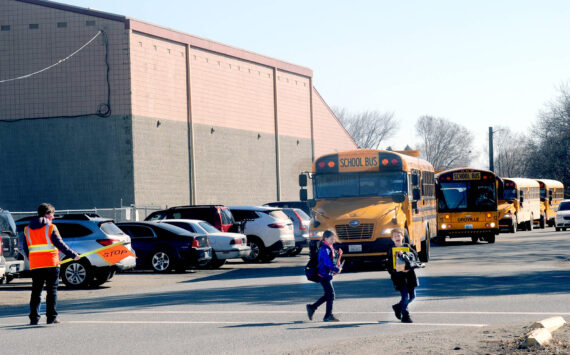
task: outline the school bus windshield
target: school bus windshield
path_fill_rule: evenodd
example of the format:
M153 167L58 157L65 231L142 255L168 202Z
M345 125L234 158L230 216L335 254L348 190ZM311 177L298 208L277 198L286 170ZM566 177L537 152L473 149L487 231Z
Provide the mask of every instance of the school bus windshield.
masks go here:
M514 187L505 187L503 191L503 194L502 199L508 201L516 200L517 198L517 189Z
M316 174L314 178L314 189L315 197L320 199L350 197L383 196L389 196L396 194L407 193L407 174L404 172L390 172L376 173L353 173L331 174Z
M453 182L440 182L438 201L438 208L440 212L449 212L465 210L466 211L485 211L496 209L497 204L494 181L457 181Z

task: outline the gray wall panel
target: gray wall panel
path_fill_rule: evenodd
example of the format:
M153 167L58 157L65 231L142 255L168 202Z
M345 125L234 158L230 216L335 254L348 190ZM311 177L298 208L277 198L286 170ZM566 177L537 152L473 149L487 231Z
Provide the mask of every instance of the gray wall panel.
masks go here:
M211 126L194 125L196 156L195 160L196 178L196 203L220 203L228 205L237 204L259 204L276 199L276 182L275 141L274 135L261 133L260 138L256 132L219 127L214 127L215 132L211 133Z
M2 164L0 171L0 207L14 211L33 210L42 202L50 202L57 208L102 208L119 206L122 200L123 204L129 204L134 201L130 120L128 116L112 116L108 118L93 117L73 118L62 118L22 121L10 123L0 122L0 160Z
M135 202L138 205L175 205L188 204L190 200L190 181L189 177L188 136L187 123L183 122L136 116L133 119L133 139Z

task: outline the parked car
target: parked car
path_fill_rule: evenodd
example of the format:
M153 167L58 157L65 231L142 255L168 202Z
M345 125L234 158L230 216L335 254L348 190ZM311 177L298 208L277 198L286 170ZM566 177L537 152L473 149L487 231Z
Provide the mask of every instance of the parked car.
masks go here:
M192 233L207 234L210 245L213 250L211 261L205 266L213 268L218 268L225 264L227 259L240 258L249 256L251 249L247 244L247 240L245 234L226 232L222 232L206 221L191 219L168 219L157 221L161 223L167 223L184 229Z
M0 284L9 282L21 272L23 271L25 265L23 256L20 253L18 246L18 237L15 222L9 211L0 209Z
M570 200L564 200L560 202L557 210L555 218L555 230L558 231L562 230L566 232L566 228L570 228Z
M298 208L302 210L309 216L311 216L311 209L314 205L314 199L313 201L309 200L305 201L280 201L270 202L263 205L266 206L284 208Z
M311 218L302 210L298 208L282 208L283 212L290 218L293 223L294 230L295 244L295 248L284 255L294 256L298 255L302 250L305 247L309 245L309 227Z
M184 229L165 223L143 222L122 222L117 223L118 227L131 237L132 245L137 254L137 266L143 267L150 266L153 271L165 273L174 270L182 272L189 268L207 264L212 259L212 249L209 245L208 236L204 234L192 233Z
M153 212L145 218L145 221L155 221L165 219L196 219L206 221L219 230L225 232L241 232L240 225L237 224L230 210L226 206L220 205L189 205L187 206L179 206L173 207L163 210Z
M282 252L286 252L295 248L295 241L293 229L293 223L281 209L272 207L256 206L229 206L236 221L244 223L244 233L247 237L248 244L251 248L250 256L242 258L245 262L257 262L259 261L268 262L272 260Z
M128 250L133 251L130 237L119 229L112 219L104 218L94 214L72 214L60 215L56 214L52 222L57 228L63 240L71 249L80 254L86 253L121 241ZM126 258L111 266L97 252L83 257L77 261L73 261L62 264L60 274L62 281L69 287L83 288L89 286L99 286L110 280L117 271L126 271L134 268L136 264L136 258L132 256ZM20 237L20 243L26 243L25 239L24 230L32 217L25 217L16 222L18 233ZM60 253L60 258L64 258L64 254Z

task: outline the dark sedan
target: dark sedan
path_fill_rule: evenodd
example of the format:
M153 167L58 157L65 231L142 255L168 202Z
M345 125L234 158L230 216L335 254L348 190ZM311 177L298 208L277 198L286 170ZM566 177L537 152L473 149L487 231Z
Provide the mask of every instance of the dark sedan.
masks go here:
M116 225L131 237L131 244L137 255L137 266L142 267L150 267L156 272L168 272L174 269L178 271L184 271L189 268L207 264L212 259L212 249L209 245L208 237L204 234L192 233L178 227L167 224L161 224L149 222L123 222Z

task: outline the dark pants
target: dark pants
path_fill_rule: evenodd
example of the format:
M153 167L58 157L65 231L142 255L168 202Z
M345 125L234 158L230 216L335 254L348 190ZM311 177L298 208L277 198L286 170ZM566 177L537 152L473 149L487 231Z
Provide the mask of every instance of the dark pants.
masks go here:
M321 277L320 282L322 286L324 291L324 295L320 298L313 304L311 306L312 309L315 310L322 304L326 302L326 309L325 318L332 315L333 303L335 296L334 289L332 284L332 280L326 279Z
M48 268L43 268L31 270L32 280L32 291L30 301L30 312L29 317L32 322L37 322L40 318L39 312L41 300L41 294L45 284L47 294L46 301L46 317L48 322L53 321L57 316L56 306L57 300L57 290L59 282L59 277L60 267L50 267Z
M415 298L416 294L415 293L415 288L408 288L408 287L405 282L400 288L399 290L401 295L401 299L399 303L401 308L401 311L402 315L409 315L408 306Z

